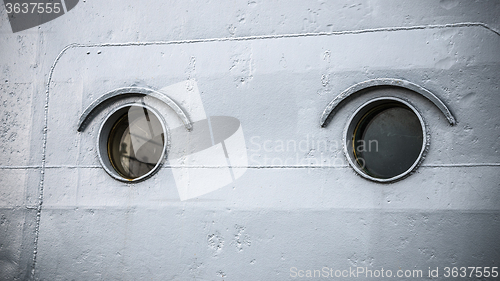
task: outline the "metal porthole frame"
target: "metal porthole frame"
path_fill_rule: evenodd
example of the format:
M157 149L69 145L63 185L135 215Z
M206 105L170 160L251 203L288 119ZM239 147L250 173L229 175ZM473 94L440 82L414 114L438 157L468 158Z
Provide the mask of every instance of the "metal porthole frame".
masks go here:
M99 129L97 139L97 153L101 165L108 174L115 179L124 182L133 183L142 181L147 179L159 171L167 158L170 148L170 131L164 119L158 111L151 107L142 103L136 102L130 102L121 105L115 108L106 116ZM154 114L161 124L165 137L161 156L155 166L147 173L139 177L132 179L125 178L116 171L108 156L108 139L113 127L126 110L132 106L136 106L145 108Z
M364 178L379 183L391 183L405 178L414 172L420 165L424 159L430 144L430 136L425 122L419 111L408 101L398 97L388 96L384 96L371 99L360 106L357 109L350 117L344 129L343 136L344 153L350 165L356 172L358 174ZM354 131L358 124L366 113L368 111L379 105L383 104L385 102L396 102L401 103L409 108L416 115L420 122L423 136L422 146L419 155L412 165L412 166L402 173L390 178L377 178L369 175L359 167L359 166L352 150L352 140Z

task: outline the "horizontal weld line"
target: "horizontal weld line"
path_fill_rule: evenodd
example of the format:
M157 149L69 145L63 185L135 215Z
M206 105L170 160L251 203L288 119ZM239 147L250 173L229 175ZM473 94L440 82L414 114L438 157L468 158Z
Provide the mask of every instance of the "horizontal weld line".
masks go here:
M311 165L283 166L279 166L273 165L267 166L261 165L263 166L230 166L230 168L237 168L260 169L274 169L278 168L291 169L318 168L349 168L349 165L334 166L320 165ZM445 168L452 167L500 167L500 163L466 163L462 164L434 164L422 165L419 167L428 168L441 167ZM221 168L226 168L229 166L196 166L162 166L165 168L216 168L214 169Z
M300 166L263 166L265 165L257 166L200 166L194 166L196 165L190 166L167 166L169 165L162 167L165 168L207 168L211 169L212 168L216 169L225 168L237 168L258 169L269 169L282 168L286 169L315 168L345 168L349 167L348 165L342 166L319 166L321 165L313 166L304 165Z
M28 209L29 210L38 210L38 206L32 205L0 205L0 210L24 210Z
M41 169L41 166L0 166L0 169L6 170L15 169Z
M406 31L411 30L434 29L457 27L483 27L500 36L500 32L481 22L462 22L464 23L459 23L435 25L427 25L392 27L385 27L369 29L338 31L327 32L307 33L286 34L266 35L261 35L238 37L209 38L203 39L178 40L168 41L142 42L110 43L108 43L73 44L66 47L68 48L73 47L105 47L128 46L168 45L196 43L221 42L228 41L239 41L256 40L269 39L290 38L307 37L328 36L337 35L358 34L387 31Z
M429 209L421 208L399 208L367 207L343 207L321 206L295 206L287 208L280 206L241 206L237 209L232 209L235 211L245 212L249 210L274 210L278 212L288 213L297 209L304 210L309 210L315 212L319 211L338 210L343 211L346 213L370 212L393 213L400 213L417 212L430 215L447 213L452 214L500 214L500 209L487 209L471 208L467 209L463 208L449 209L445 207ZM164 202L166 203L152 206L146 204L126 205L125 204L109 205L45 205L44 210L80 211L99 211L118 210L126 212L135 211L138 209L155 210L168 209L180 205L184 205L188 202L197 204L210 204L210 208L214 207L211 203L223 202L226 200L209 200L197 199L186 201L181 201L177 198L167 198ZM15 207L5 206L0 206L0 210L20 209ZM206 206L207 205L201 205L201 207ZM151 201L146 202L151 204Z
M500 166L500 163L461 163L457 164L429 164L421 165L421 167L481 167L486 166L484 167L490 166L494 167L496 166Z
M96 165L66 165L58 166L52 165L54 166L47 166L44 168L48 169L65 168L69 169L84 168L91 169L102 168L102 166Z
M163 168L173 169L176 168L206 168L210 169L231 168L265 169L285 168L286 169L314 168L345 168L350 167L347 165L336 166L318 165L308 165L286 166L265 165L257 166L230 166L226 165L222 166L186 165L178 165L174 166L168 165L163 165ZM457 164L428 164L419 166L425 168L444 167L500 167L500 163L461 163ZM80 168L85 169L98 169L103 167L96 165L84 165L80 166L76 165L65 165L57 166L46 166L45 169L76 169ZM24 170L22 169L30 170L30 169L34 170L41 169L41 166L0 166L0 170Z

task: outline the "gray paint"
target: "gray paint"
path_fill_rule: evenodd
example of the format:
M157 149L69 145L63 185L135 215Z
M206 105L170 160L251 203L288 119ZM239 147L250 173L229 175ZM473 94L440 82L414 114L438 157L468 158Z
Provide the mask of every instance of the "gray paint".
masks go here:
M364 1L348 3L311 1L223 2L93 1L82 1L65 15L40 26L13 34L4 8L0 8L0 75L1 115L0 133L0 279L5 280L48 280L138 280L289 280L290 268L315 269L325 266L340 269L356 266L413 269L452 266L498 266L499 200L499 59L499 4L491 1ZM247 172L232 184L195 199L180 202L170 167L165 166L150 179L130 185L112 179L99 164L95 143L99 126L111 107L98 113L82 134L75 130L85 108L104 93L123 87L161 88L188 79L197 79L207 116L231 116L239 120L245 133L249 159ZM385 186L361 178L349 167L342 151L342 130L354 110L368 100L388 93L376 91L354 97L340 108L326 128L318 127L318 119L330 100L352 85L382 76L410 81L432 92L450 108L458 121L455 126L447 125L440 110L425 98L406 95L428 123L431 143L425 160L411 177ZM171 109L158 105L169 121L182 123ZM280 141L302 143L302 148L279 150ZM312 147L327 139L328 149ZM115 102L115 106L135 100L131 97Z

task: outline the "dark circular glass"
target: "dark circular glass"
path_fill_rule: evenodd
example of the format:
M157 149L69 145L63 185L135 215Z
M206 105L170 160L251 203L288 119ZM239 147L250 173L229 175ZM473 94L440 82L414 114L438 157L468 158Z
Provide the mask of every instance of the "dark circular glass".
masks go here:
M392 178L401 174L409 170L418 159L423 147L424 137L421 123L419 118L412 110L402 103L394 102L389 102L375 107L365 113L358 123L354 131L353 138L353 147L354 157L359 167L367 174L375 178L384 179Z
M140 177L148 173L155 168L161 159L165 145L165 133L162 124L156 115L145 107L137 106L131 106L115 123L110 131L107 143L109 160L116 172L126 179L132 180Z

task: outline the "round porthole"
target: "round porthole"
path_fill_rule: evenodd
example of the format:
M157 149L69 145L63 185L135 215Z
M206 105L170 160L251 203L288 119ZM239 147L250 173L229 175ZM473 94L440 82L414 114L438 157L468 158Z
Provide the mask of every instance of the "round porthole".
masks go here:
M412 172L420 163L426 150L428 140L424 121L416 109L406 101L393 97L383 97L371 100L361 106L356 111L350 119L345 130L345 145L344 149L351 166L362 176L368 179L379 182L388 182L400 179Z
M98 149L100 161L107 173L116 179L124 181L140 181L150 176L160 168L164 160L167 153L168 135L166 127L161 117L151 108L145 105L139 104L128 104L117 108L112 112L108 116L100 128L98 139Z

